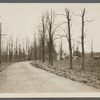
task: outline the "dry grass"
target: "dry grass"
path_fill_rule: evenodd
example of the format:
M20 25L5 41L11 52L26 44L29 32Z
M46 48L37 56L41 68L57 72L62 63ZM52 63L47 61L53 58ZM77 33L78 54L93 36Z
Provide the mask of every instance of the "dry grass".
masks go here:
M72 70L69 69L69 61L54 61L54 65L52 66L50 66L47 62L43 63L39 62L41 61L37 61L35 62L31 62L32 65L38 68L40 68L49 72L54 73L60 76L71 79L71 80L81 82L88 85L93 87L98 88L100 89L100 67L98 63L94 64L99 66L93 66L93 64L92 65L90 61L89 63L89 61L85 63L85 69L83 70L81 70L81 62L73 61L73 65L74 65ZM95 62L91 62L93 63ZM89 64L90 62L90 66Z
M0 66L0 90L2 88L2 84L6 81L7 75L7 67L11 64L9 63L2 63Z

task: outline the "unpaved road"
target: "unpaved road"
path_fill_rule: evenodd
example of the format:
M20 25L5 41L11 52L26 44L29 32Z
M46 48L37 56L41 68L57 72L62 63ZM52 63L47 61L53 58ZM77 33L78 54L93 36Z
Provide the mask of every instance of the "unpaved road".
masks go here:
M29 62L19 62L21 63L17 63L10 65L7 69L7 77L5 81L6 82L3 82L1 90L0 88L0 93L60 93L77 92L95 92L100 91L100 90L95 89L84 84L73 81L72 81L68 79L63 78L51 73L45 71L40 69L36 68L29 64Z

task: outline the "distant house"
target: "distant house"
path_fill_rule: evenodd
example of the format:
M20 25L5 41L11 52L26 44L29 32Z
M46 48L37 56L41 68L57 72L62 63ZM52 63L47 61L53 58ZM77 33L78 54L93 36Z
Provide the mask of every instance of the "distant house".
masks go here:
M100 52L97 52L93 54L94 58L93 56L94 60L100 60Z
M73 60L77 60L81 57L81 53L78 51L74 51L73 56Z
M68 55L63 53L61 58L60 54L57 55L57 60L65 60L69 59L69 56Z
M81 57L81 53L78 51L74 51L73 56Z
M80 58L77 56L73 56L73 60L78 60Z

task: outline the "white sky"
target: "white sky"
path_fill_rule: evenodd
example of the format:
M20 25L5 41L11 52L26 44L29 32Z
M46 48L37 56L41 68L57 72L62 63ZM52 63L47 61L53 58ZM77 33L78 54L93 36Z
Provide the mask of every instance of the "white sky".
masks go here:
M99 52L100 50L100 45L99 47L100 39L100 4L83 4L77 3L79 4L71 3L73 4L63 3L47 3L43 4L43 3L22 3L13 4L15 3L10 4L4 3L6 4L2 4L1 2L0 7L0 13L1 17L0 20L1 21L3 25L3 29L2 29L5 34L5 29L6 31L7 37L9 37L12 35L14 39L17 37L20 39L26 39L26 37L28 37L30 41L34 39L34 33L37 29L37 27L40 22L40 20L42 12L44 12L49 9L53 9L58 14L62 14L66 13L64 11L65 8L69 8L71 11L72 12L76 11L74 12L77 14L81 13L80 9L86 8L87 13L86 14L86 20L87 18L90 20L94 19L94 21L90 23L86 26L87 32L86 31L87 36L85 40L86 41L85 46L85 50L86 52L90 52L91 50L91 40L93 40L93 48L95 52ZM73 32L72 38L74 41L77 40L79 41L80 40L79 36L81 35L81 24L77 24L80 23L81 23L81 17L73 15L72 20L73 24L72 29L72 34ZM64 50L68 50L68 44L66 39L64 37L63 40L63 48ZM58 16L57 19L58 22L62 22L66 20L63 16ZM56 42L57 46L58 46L60 42L58 39ZM59 34L63 34L63 32L61 31L59 31Z

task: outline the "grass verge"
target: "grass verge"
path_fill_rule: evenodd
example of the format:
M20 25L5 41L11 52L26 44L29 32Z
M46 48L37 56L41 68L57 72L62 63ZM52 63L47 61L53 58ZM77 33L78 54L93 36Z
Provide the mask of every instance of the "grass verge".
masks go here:
M39 68L47 71L51 73L53 73L62 77L70 79L74 81L77 81L88 85L94 87L98 89L100 89L100 70L97 70L99 69L93 71L89 70L89 67L87 71L87 69L83 70L81 70L81 68L77 65L76 64L72 70L69 69L69 64L65 61L55 61L53 66L50 66L47 62L43 63L39 61L35 61L37 62L31 62L30 64L37 68Z
M0 66L0 89L1 89L3 84L4 84L5 81L6 83L7 75L7 68L10 64L11 66L11 63L2 63Z

